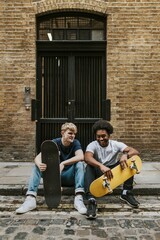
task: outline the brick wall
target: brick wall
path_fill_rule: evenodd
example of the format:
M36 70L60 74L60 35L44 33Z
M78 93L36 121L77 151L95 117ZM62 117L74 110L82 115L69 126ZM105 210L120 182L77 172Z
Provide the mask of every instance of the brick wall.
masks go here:
M0 90L0 161L30 161L34 158L35 152L35 123L31 121L30 112L25 109L24 102L24 87L31 87L31 96L35 98L36 78L36 27L35 18L36 14L60 10L62 9L83 10L96 13L97 12L107 14L107 95L111 100L112 104L111 115L111 121L115 128L115 132L113 137L121 140L139 149L144 160L159 160L160 150L160 83L159 79L160 73L160 15L159 17L160 5L159 0L117 0L110 0L106 1L98 0L70 0L24 0L6 1L0 0Z
M112 101L112 121L115 127L116 137L138 148L142 153L144 159L153 160L160 160L160 108L159 104L160 100L160 40L160 15L158 14L160 10L160 4L157 0L152 3L152 1L120 1L116 1L109 10L108 25L108 32L107 36L108 42L107 54L108 62L107 72L108 80L108 94Z
M24 90L25 86L30 86L33 96L34 94L35 90L35 15L33 7L29 0L21 1L5 1L1 0L0 3L0 52L1 56L0 61L1 66L0 69L0 121L0 127L1 131L0 136L0 159L5 161L20 160L32 160L34 153L35 131L35 127L34 123L30 121L30 111L26 111L24 105Z

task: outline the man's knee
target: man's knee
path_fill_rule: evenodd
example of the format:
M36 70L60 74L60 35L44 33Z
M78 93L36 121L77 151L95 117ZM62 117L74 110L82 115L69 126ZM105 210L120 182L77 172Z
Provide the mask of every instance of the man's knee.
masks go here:
M75 166L77 169L85 170L84 169L84 162L80 161L76 163Z

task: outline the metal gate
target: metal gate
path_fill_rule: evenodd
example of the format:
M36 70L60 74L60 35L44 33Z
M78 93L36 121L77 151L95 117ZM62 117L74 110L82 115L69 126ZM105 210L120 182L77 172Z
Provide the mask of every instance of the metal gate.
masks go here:
M102 118L106 118L106 112L107 110L105 97L106 95L105 66L105 58L103 53L86 53L72 52L65 54L53 54L44 52L46 53L39 54L38 61L39 69L37 82L38 86L37 97L39 101L38 107L37 130L37 148L39 149L41 143L45 140L60 136L60 128L62 123L70 121L75 123L78 128L77 138L81 141L81 143L84 150L86 146L93 138L92 131L92 126L95 121Z

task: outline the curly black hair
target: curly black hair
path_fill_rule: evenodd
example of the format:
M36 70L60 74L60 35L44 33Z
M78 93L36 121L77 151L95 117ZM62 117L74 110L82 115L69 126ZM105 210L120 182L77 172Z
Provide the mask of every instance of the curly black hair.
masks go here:
M113 133L113 127L110 123L105 120L98 120L100 121L95 122L92 128L94 134L96 134L97 130L106 130L106 131L109 135Z

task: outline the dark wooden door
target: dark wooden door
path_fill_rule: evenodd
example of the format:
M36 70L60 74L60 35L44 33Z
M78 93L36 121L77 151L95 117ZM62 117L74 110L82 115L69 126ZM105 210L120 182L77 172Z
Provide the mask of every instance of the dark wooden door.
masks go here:
M60 52L40 52L38 53L37 92L38 107L37 130L37 151L40 152L40 144L45 140L60 136L60 130L61 124L70 121L76 124L78 128L78 132L77 137L81 142L84 151L86 146L93 138L92 131L92 126L94 122L106 116L106 89L105 66L105 57L104 52L70 52L72 51L64 53Z

